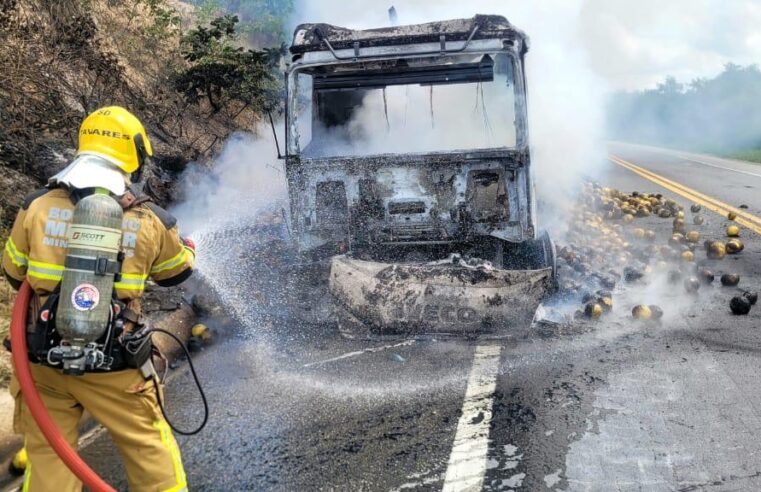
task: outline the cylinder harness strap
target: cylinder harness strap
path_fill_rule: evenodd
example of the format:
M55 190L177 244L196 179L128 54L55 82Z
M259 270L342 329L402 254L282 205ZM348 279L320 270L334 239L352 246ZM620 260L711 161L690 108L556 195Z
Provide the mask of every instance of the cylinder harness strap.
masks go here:
M119 282L121 275L121 269L122 261L110 261L106 258L99 258L95 260L90 258L85 258L73 256L67 256L65 263L65 268L88 271L92 271L97 275L102 275L113 274L115 277L115 282Z

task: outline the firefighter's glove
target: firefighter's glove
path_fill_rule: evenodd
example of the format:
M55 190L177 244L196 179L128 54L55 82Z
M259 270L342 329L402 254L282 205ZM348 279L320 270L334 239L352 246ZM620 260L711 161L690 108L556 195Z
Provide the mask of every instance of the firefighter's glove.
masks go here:
M187 237L182 237L181 240L184 246L191 250L194 254L196 250L196 246L195 243L191 238Z

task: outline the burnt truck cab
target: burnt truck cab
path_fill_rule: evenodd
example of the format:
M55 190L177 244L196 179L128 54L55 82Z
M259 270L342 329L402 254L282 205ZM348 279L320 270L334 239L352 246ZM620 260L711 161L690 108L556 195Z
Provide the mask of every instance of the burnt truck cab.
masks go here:
M488 259L497 269L550 270L550 283L554 277L554 249L548 237L537 232L528 138L524 61L529 39L502 16L478 15L473 18L367 30L353 30L325 24L304 24L296 27L287 74L286 125L286 172L290 204L290 228L298 250L316 259L347 252L354 261L376 262L346 267L381 271L385 265L437 260L456 252ZM369 290L368 285L343 288L331 284L331 292L347 305L346 290ZM341 267L333 260L331 283ZM371 314L365 324L383 324ZM441 319L426 328L429 332Z

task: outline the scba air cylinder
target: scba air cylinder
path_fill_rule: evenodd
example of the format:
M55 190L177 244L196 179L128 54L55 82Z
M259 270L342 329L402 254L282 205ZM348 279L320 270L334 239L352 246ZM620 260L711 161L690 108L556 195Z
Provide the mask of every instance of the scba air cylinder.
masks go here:
M68 234L65 265L56 315L56 329L62 339L72 345L82 347L99 339L105 332L110 321L111 299L116 276L120 267L118 259L121 245L123 212L121 206L105 191L99 191L78 201L75 208Z

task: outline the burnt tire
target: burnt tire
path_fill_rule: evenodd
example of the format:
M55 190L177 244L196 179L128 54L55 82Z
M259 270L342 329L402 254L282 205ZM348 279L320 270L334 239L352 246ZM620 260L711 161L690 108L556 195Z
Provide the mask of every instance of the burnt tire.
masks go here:
M358 319L345 308L334 301L333 306L333 316L335 320L338 331L343 338L350 339L367 339L371 337L371 331L367 325Z
M543 231L537 239L527 240L520 243L505 243L503 247L503 253L502 264L504 269L509 270L534 270L548 268L552 268L553 286L553 291L558 289L556 254L556 249L554 244L547 231Z
M332 304L332 297L328 291L328 282L329 268L327 264L314 263L306 265L290 268L283 272L281 279L284 283L280 308L285 314L289 322L299 325L327 326L334 323Z

